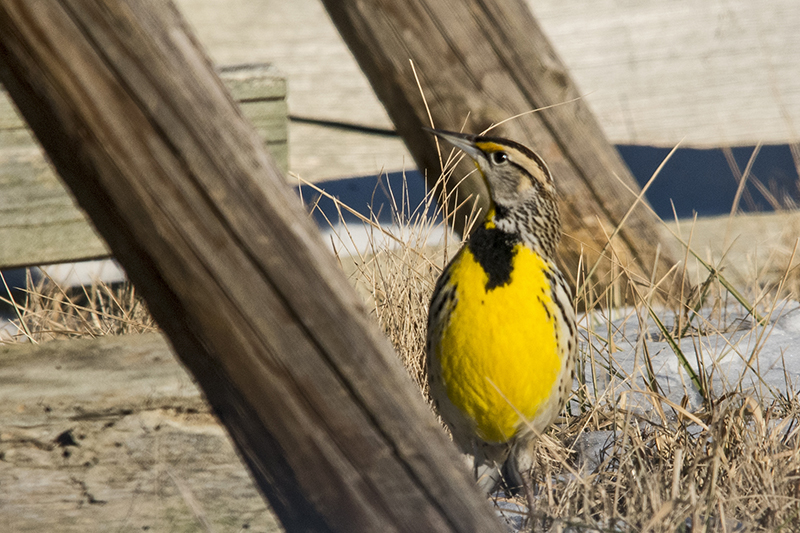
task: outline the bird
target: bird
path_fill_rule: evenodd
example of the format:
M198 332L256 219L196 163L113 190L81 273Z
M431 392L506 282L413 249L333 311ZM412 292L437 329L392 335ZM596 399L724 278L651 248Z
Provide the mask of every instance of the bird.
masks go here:
M472 159L487 186L490 200L488 210L438 278L429 307L425 364L428 388L434 407L463 454L472 457L472 467L478 486L491 495L501 486L513 495L524 489L532 512L534 502L531 473L533 443L560 414L572 390L578 346L576 320L571 289L556 263L556 249L562 235L557 195L551 173L543 159L524 145L502 138L425 128L429 132L457 147Z

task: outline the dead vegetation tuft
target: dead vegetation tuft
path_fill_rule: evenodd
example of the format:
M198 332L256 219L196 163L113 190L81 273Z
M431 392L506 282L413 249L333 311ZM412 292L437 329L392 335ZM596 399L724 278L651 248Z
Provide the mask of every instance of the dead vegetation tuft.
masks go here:
M67 289L45 275L39 282L34 282L29 271L23 301L6 300L5 303L12 306L17 319L11 322L17 332L11 334L10 342L28 342L39 343L57 339L91 337L149 332L157 330L157 325L131 283L127 282L110 285L100 282L87 286Z
M673 234L703 275L691 280L684 266L677 266L663 279L643 279L616 259L612 238L604 249L604 256L612 261L612 282L599 283L591 277L592 265L583 265L577 274L580 315L582 369L566 416L537 443L535 472L538 504L530 519L525 500L498 493L493 498L499 513L514 530L555 531L725 531L791 531L800 527L800 404L792 391L796 378L786 369L786 388L767 383L761 360L776 354L768 342L778 319L797 297L796 243L772 264L786 266L762 270L762 278L739 290L724 277L722 259L715 264L693 251L684 236ZM375 217L362 217L369 244L359 249L355 230L341 220L332 222L339 259L355 285L366 292L376 318L424 394L425 339L428 303L439 273L460 244L442 222L429 217L430 196L421 209L395 203L393 225L380 225ZM669 304L657 303L660 288L677 278L688 280L690 289ZM632 306L618 308L608 305L618 301L634 301ZM391 196L406 198L401 190Z

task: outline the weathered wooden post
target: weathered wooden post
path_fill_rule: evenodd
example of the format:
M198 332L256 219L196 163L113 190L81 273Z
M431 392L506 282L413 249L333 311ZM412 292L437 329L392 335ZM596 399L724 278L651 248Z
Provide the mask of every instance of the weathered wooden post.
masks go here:
M420 168L427 170L428 185L434 187L439 177L439 158L432 135L421 134L421 126L428 126L428 114L408 60L413 60L435 127L477 133L512 116L539 108L548 108L504 123L492 132L531 145L548 162L559 187L565 236L560 250L565 272L575 274L582 250L585 264L593 265L608 236L621 221L634 201L638 185L613 147L608 142L595 119L524 0L323 0L330 16L359 63ZM614 241L616 257L636 272L666 272L675 263L665 252L657 253L661 237L655 217L641 206L632 213ZM458 197L451 198L451 205L477 193L485 200L482 181L475 174L460 184ZM473 167L465 161L445 183L450 191ZM455 215L454 226L460 231L472 206L468 203ZM600 291L610 280L602 274L599 285ZM606 261L600 271L608 273L611 264Z
M458 457L353 290L337 267L252 129L243 118L173 5L162 0L0 0L0 78L79 202L139 289L185 365L192 371L283 524L291 531L500 531L500 527L467 474L457 467Z

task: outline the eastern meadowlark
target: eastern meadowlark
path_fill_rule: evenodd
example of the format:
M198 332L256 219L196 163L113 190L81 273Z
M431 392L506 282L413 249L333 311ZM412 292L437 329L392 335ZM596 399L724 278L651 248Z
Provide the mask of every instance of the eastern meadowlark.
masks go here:
M490 207L480 226L473 230L463 247L444 270L435 287L429 311L427 342L427 373L432 400L461 452L472 455L478 485L491 494L503 478L512 492L523 485L532 505L530 478L532 440L544 431L560 413L571 391L577 348L577 333L571 291L554 260L561 229L556 193L550 172L542 159L528 148L505 139L435 130L429 130L472 157L490 192Z

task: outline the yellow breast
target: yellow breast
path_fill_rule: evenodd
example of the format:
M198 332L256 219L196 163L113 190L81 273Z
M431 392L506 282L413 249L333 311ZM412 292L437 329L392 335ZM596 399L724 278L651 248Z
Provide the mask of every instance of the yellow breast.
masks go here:
M534 420L538 410L550 396L561 367L554 320L561 317L553 300L547 274L549 266L540 256L527 247L518 244L514 247L510 282L487 290L488 275L466 246L450 265L450 280L455 286L455 305L443 331L435 354L439 360L448 398L459 410L475 422L479 437L488 442L499 443L508 441L518 430L522 416L526 420Z

